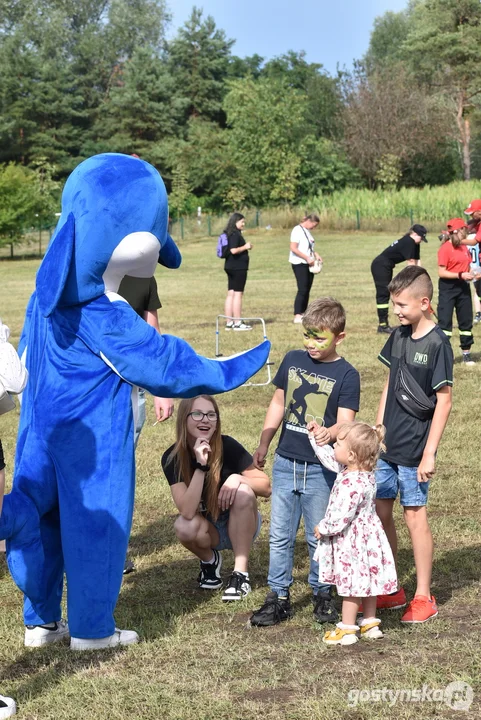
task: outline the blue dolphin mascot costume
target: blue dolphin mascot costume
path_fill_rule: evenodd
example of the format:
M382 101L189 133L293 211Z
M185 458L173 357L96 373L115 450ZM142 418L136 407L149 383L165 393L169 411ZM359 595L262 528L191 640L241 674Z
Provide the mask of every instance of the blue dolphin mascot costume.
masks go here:
M150 326L116 293L123 276L152 277L158 262L173 269L180 265L181 255L167 232L168 206L164 183L155 168L140 159L120 154L100 154L81 163L67 180L62 197L62 215L37 275L36 289L29 302L19 349L30 375L22 403L13 490L6 498L0 524L0 539L6 538L9 568L16 583L25 594L26 644L39 645L70 633L73 650L136 642L137 633L117 630L113 615L120 589L133 511L135 468L133 438L132 390L139 386L160 397L190 397L202 393L217 394L238 387L259 370L267 360L269 343L265 342L250 351L226 360L209 360L197 355L187 343L173 336L161 335ZM68 628L60 623L64 570L67 578Z

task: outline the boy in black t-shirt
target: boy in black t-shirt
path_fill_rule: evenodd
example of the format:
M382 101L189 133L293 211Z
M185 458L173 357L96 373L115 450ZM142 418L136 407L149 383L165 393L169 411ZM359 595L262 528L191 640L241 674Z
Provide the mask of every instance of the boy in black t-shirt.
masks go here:
M391 333L393 329L389 325L388 318L390 297L388 287L393 275L395 265L404 261L409 264L418 265L420 261L420 245L422 241L427 242L426 236L427 231L424 226L416 224L403 237L394 242L372 261L371 270L376 289L376 297L378 320L378 333Z
M332 298L320 298L309 305L303 316L304 349L287 352L273 381L276 388L267 413L259 445L253 456L256 467L263 468L269 446L282 423L282 429L274 461L270 532L270 556L268 582L270 589L264 605L251 616L251 624L258 626L273 625L292 616L292 611L289 599L289 588L293 582L292 572L295 540L302 515L310 559L309 583L313 591L314 615L317 622L337 622L338 615L332 601L330 586L319 584L319 565L313 558L317 543L313 528L325 514L335 475L320 464L309 442L308 435L310 424L315 421L320 426L315 432L316 444L323 445L336 441L338 425L353 421L359 408L360 390L359 374L346 360L337 354L337 347L345 337L345 313L342 305Z
M433 551L433 540L427 517L426 507L429 482L435 472L435 455L450 413L452 400L453 355L449 340L431 318L432 281L425 269L414 266L402 270L389 285L394 311L401 324L390 336L379 356L380 361L389 367L389 375L382 394L376 422L386 425L386 452L382 453L376 470L377 490L376 508L396 557L397 539L393 516L393 505L398 493L412 542L417 576L416 594L400 620L404 623L424 622L439 613L430 589ZM392 595L378 596L377 607L392 609L404 607L407 601L403 588ZM405 398L411 394L415 399L413 408L406 409ZM405 383L402 388L397 387L397 381L401 378L400 363ZM434 412L425 412L430 400L435 402ZM424 404L424 409L419 409L418 402ZM431 415L426 419L418 419L423 415ZM428 397L423 399L419 388Z

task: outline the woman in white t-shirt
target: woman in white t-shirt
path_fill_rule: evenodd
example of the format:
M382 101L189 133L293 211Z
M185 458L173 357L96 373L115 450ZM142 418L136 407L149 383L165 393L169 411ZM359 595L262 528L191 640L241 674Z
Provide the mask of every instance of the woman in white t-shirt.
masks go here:
M289 262L291 263L297 284L297 293L294 304L294 323L302 323L302 317L308 305L310 291L314 277L314 274L310 272L309 266L314 264L315 260L323 261L321 257L314 249L315 241L310 231L314 229L319 223L319 217L315 214L309 214L304 217L301 223L293 228L290 239L290 247Z

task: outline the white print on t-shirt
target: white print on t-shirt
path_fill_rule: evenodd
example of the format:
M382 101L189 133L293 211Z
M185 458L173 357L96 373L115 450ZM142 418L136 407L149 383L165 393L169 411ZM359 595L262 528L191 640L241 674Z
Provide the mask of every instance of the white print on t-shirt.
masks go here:
M416 352L413 359L413 363L414 363L422 365L427 365L428 361L428 354L424 353Z
M294 431L307 433L306 425L312 420L316 421L319 425L323 425L328 400L336 383L334 379L313 373L308 373L301 368L290 366L288 372L288 381L285 399L285 417L286 429Z

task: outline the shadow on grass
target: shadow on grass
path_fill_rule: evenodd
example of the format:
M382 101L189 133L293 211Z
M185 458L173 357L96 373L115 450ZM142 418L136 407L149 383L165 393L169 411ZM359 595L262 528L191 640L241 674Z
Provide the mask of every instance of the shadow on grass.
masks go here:
M138 629L141 640L150 642L174 632L176 618L195 611L213 597L212 592L197 589L197 563L189 559L175 561L166 565L157 566L126 577L115 612L117 627ZM65 642L35 650L24 651L11 665L0 665L0 675L3 687L15 681L22 683L14 690L18 704L49 692L50 688L64 682L66 678L87 669L100 668L105 663L111 662L113 657L120 656L129 651L126 647L84 652L71 652Z
M154 550L159 551L179 542L178 541L173 528L177 513L167 515L162 515L149 525L143 526L141 530L131 535L129 542L129 547L128 552L129 556L139 556L150 555Z

